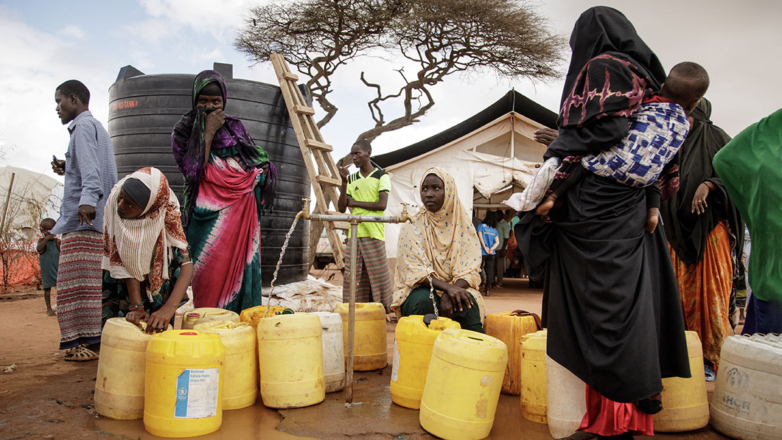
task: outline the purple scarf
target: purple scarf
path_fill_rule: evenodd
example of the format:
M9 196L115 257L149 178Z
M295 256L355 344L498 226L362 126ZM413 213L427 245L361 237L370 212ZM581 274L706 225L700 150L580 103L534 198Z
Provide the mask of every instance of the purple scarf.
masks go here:
M226 84L223 77L217 71L207 70L197 74L194 83L192 97L192 110L183 115L172 131L172 148L177 165L185 180L184 191L185 198L182 222L186 228L195 206L199 188L205 169L204 157L206 148L205 135L206 109L196 109L196 103L200 92L209 84L215 82L220 86L224 109L227 102ZM269 159L267 152L259 146L255 145L251 137L239 119L226 115L224 125L217 131L211 144L212 151L235 147L238 151L238 158L246 169L257 168L269 169L261 192L263 205L268 208L272 206L276 193L276 169Z

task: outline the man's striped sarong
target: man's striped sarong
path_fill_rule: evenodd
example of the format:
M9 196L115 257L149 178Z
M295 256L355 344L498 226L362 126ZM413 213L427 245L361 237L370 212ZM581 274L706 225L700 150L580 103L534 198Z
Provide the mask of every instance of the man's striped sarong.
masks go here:
M57 284L57 315L60 328L60 349L67 349L83 344L91 345L100 343L101 337L102 295L102 272L103 238L100 232L89 230L65 233L62 237Z
M356 302L371 302L382 303L388 312L392 301L392 284L388 268L385 243L384 241L367 237L359 237L357 245L358 252L357 273ZM350 247L348 244L345 259L345 269L343 283L343 299L345 303L349 302L350 284L350 272L351 256Z

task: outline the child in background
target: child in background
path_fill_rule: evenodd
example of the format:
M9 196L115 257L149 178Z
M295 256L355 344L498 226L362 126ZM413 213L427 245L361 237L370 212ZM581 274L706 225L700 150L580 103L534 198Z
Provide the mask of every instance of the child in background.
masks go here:
M491 285L494 277L495 263L495 251L500 244L499 234L496 228L498 223L495 211L488 211L483 221L477 228L477 234L481 245L482 257L482 270L481 274L482 280L485 285L485 296L490 296Z
M658 95L647 97L635 113L628 118L630 129L627 135L617 144L606 150L582 156L571 156L565 159L547 193L544 202L535 210L538 215L547 216L561 195L589 172L629 186L647 188L654 186L663 173L666 166L678 151L687 136L689 129L688 117L703 97L709 85L709 77L704 68L693 62L683 62L672 68ZM657 207L650 206L649 221L646 229L651 233L657 225ZM651 190L659 194L659 188Z
M60 240L54 235L50 233L51 229L55 227L56 221L50 218L46 218L41 221L40 226L40 230L43 235L38 241L37 246L37 251L39 254L39 259L44 296L48 317L57 315L51 306L51 288L56 287L58 270L58 266L60 251Z

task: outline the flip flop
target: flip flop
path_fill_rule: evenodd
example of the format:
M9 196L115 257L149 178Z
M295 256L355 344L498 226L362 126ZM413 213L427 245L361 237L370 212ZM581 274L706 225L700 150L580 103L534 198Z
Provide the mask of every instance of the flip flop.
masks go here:
M75 352L68 354L64 357L64 361L80 362L84 362L96 360L99 358L98 354L87 348L83 346L79 346Z

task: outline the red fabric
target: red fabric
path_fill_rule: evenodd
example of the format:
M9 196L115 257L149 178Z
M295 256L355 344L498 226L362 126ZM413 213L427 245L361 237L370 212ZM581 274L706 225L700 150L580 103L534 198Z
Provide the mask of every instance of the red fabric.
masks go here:
M195 307L212 307L225 308L238 297L241 287L245 268L251 261L260 244L260 229L255 198L253 192L257 176L263 171L258 167L246 172L230 166L227 161L217 161L220 170L213 163L208 164L200 185L197 206L203 206L215 211L220 211L210 238L206 242L199 260L194 267L195 271L192 283ZM199 269L209 267L208 271Z
M653 95L648 97L643 100L643 104L652 103L674 103L674 101L670 99L663 97L659 95Z
M605 398L586 384L586 403L587 411L578 430L604 436L613 436L629 432L633 435L654 435L653 426L653 416L639 411L634 403L618 403Z

